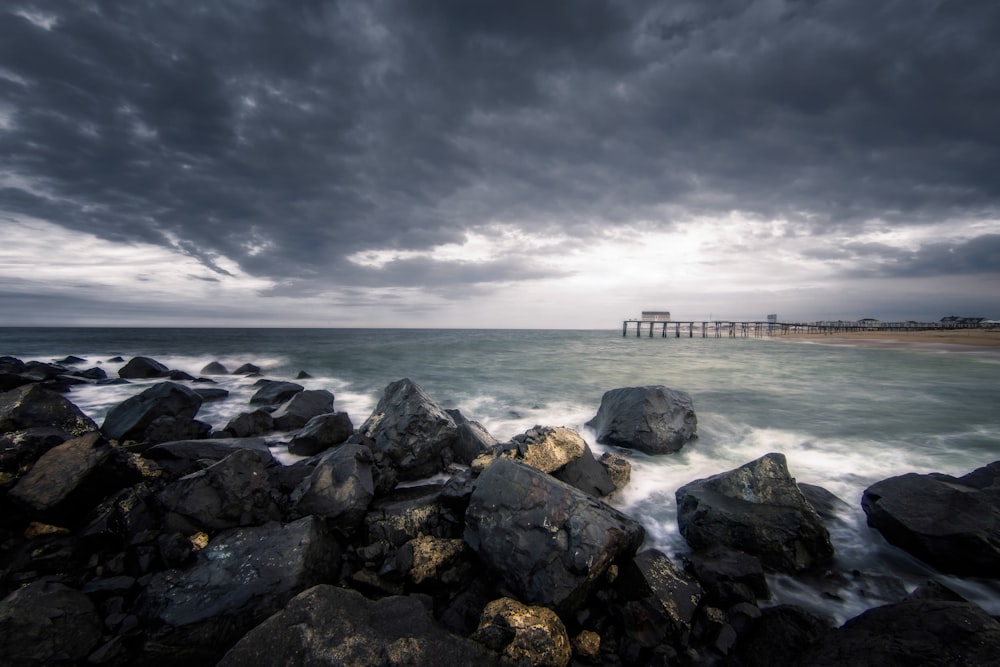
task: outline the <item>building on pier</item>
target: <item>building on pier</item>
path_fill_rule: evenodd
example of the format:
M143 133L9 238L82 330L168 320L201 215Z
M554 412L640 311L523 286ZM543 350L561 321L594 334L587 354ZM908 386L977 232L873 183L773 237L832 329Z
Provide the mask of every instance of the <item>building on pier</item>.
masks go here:
M642 311L641 317L641 321L646 322L671 322L671 315L669 311Z

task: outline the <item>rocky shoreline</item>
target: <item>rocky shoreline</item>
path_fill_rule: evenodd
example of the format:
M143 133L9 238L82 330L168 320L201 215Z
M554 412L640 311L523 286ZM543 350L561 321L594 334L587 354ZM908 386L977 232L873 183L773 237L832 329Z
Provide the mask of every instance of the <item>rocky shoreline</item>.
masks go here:
M666 456L697 439L697 421L690 395L664 387L630 387L608 390L591 423L600 441L621 451L598 457L573 429L539 425L503 444L457 410L444 410L417 384L406 378L389 384L371 415L357 428L326 390L307 390L291 379L260 378L246 409L218 430L196 418L203 402L228 399L211 377L230 372L215 362L196 378L147 358L106 360L122 366L115 377L77 357L42 364L0 356L0 662L13 665L332 664L373 665L467 663L533 665L988 665L1000 654L1000 621L934 580L910 592L896 581L896 601L868 611L842 625L794 606L770 603L767 573L864 578L864 572L839 573L828 529L831 507L843 502L819 487L795 483L783 454L775 453L677 488L678 525L692 552L678 560L643 545L644 527L603 501L629 482L628 449ZM963 476L905 474L872 484L861 501L870 525L893 544L947 574L1000 578L1000 460ZM99 426L72 404L74 384L112 384L137 379L154 383L113 408ZM287 432L287 450L304 458L287 466L276 460L264 435ZM248 364L232 372L253 377L260 370Z

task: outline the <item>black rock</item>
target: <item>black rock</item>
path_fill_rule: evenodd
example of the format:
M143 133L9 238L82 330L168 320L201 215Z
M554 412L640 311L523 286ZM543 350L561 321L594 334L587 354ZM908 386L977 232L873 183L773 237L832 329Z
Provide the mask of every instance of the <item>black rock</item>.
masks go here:
M634 449L650 454L666 454L678 451L689 441L696 437L697 421L691 397L686 392L669 389L663 386L617 388L604 394L597 415L586 424L597 433L597 441L604 444Z
M169 484L158 496L159 503L166 513L165 523L167 530L190 534L200 531L213 532L228 528L258 525L279 519L281 513L271 488L267 466L256 451L245 449L236 451L225 458L200 471L185 476Z
M234 375L253 375L259 373L261 369L257 366L251 363L245 363L231 373Z
M833 620L819 617L799 607L787 605L780 605L763 609L759 618L750 622L736 647L737 664L747 667L772 667L776 665L810 665L814 664L801 659L801 654L812 646L830 631ZM854 662L846 661L840 665L852 665Z
M62 359L57 360L53 363L60 365L73 365L85 363L86 361L85 359L78 357L74 355L70 355Z
M35 581L13 592L0 602L0 657L5 665L18 666L61 664L81 664L101 638L101 618L86 595L63 584Z
M539 604L570 610L578 606L615 559L632 555L645 537L642 526L619 512L576 489L534 468L507 458L500 458L490 465L479 478L465 515L466 525L464 536L468 544L516 597L526 603Z
M168 376L169 370L166 366L155 360L147 357L133 357L128 363L119 370L119 377L127 379L139 379L160 378Z
M107 379L107 373L102 368L96 367L88 369L74 372L73 375L90 380L102 380Z
M204 402L211 402L223 400L228 398L230 392L227 390L219 388L209 387L211 388L195 388L194 391L202 398Z
M274 459L264 438L212 438L200 440L186 440L160 443L142 452L145 458L154 461L171 476L180 476L192 473L205 467L204 461L219 461L239 450L248 449L254 452L264 464L269 466L274 464Z
M229 371L218 361L212 361L201 369L200 373L206 375L228 375Z
M758 558L741 551L718 546L690 554L687 559L693 572L706 590L713 605L718 606L769 599L771 595L762 564Z
M50 449L72 438L70 434L58 428L41 426L7 433L0 436L0 470L12 472L18 471L22 466L33 463L40 456Z
M398 548L422 534L444 538L461 537L463 528L451 520L451 516L442 503L440 496L441 485L425 485L417 487L409 487L395 490L389 495L374 502L365 518L365 526L369 543L381 542L394 548Z
M450 409L445 412L451 416L458 429L457 438L452 448L456 460L467 465L471 464L479 455L497 448L498 442L480 423L467 419L458 409Z
M691 624L703 595L701 586L678 569L664 553L654 549L639 552L632 560L623 562L616 587L628 601L623 607L626 630L632 638L645 648L653 648L665 642L683 645L691 629Z
M288 445L288 451L293 454L305 456L311 456L319 453L331 447L345 442L354 432L353 424L345 411L331 414L322 414L314 417L297 433L293 436Z
M554 477L571 485L594 497L603 497L615 491L616 485L608 473L608 469L595 458L589 446L585 444L584 453L558 470L552 473Z
M287 401L296 394L305 390L302 386L293 382L267 380L262 384L260 389L251 397L250 402L252 404L276 405Z
M334 396L331 392L324 390L304 390L294 394L272 413L275 429L281 431L289 431L302 428L314 417L333 412L334 404Z
M232 418L222 430L234 437L241 438L259 436L274 430L274 421L270 411L265 408L259 408L250 412L243 412Z
M686 484L676 491L679 530L693 549L699 550L718 545L745 551L759 558L764 565L781 571L795 572L826 562L833 556L833 549L829 535L820 518L805 498L788 472L784 454L771 453L733 470Z
M882 533L889 542L907 551L944 572L972 576L1000 577L1000 462L996 462L960 478L939 474L922 475L910 473L880 481L865 490L862 499L862 507L868 518L868 523Z
M27 385L32 384L36 381L32 379L19 374L0 372L0 392L5 392Z
M347 444L339 447L323 457L308 478L299 484L290 496L292 510L300 515L316 515L326 518L330 524L347 533L353 532L361 523L374 496L374 488L371 469L372 455L367 447Z
M408 379L403 379L387 385L373 413L360 428L361 434L372 439L375 449L387 456L397 471L401 480L421 479L443 470L454 460L453 447L457 437L457 428L453 419L415 383Z
M250 632L224 656L218 667L242 667L249 664L300 666L327 664L358 665L478 665L485 666L506 664L498 655L472 640L451 634L436 623L429 610L429 600L420 596L390 597L372 601L351 590L321 584L300 594L281 611Z
M111 408L104 421L101 430L109 439L122 441L126 440L143 441L146 429L159 417L172 417L184 420L193 420L202 403L202 398L192 390L185 386L171 382L164 382L155 385Z
M143 603L143 616L148 619L150 639L142 663L170 665L182 663L212 664L244 634L272 614L281 609L298 593L314 585L336 580L341 559L340 550L320 519L310 516L286 525L273 523L258 527L233 529L220 534L198 553L192 566L183 570L170 570L153 575L146 588Z
M880 667L950 667L956 665L967 667L992 667L1000 654L1000 623L975 604L963 601L930 599L919 595L897 603L874 608L850 620L837 630L824 636L816 645L802 655L800 663L818 667L849 665Z
M297 374L295 379L309 379L313 377L312 375L311 375L307 372L303 370L300 370Z
M53 380L68 372L68 369L61 365L34 361L30 361L25 364L24 369L21 373L22 376L32 379L33 381L40 382L48 380Z
M211 424L179 416L162 415L154 419L143 431L142 442L152 444L181 440L190 440L207 438L211 431Z
M37 427L54 427L76 437L97 429L97 425L71 402L59 394L48 390L36 384L30 384L0 394L0 434Z
M187 372L179 370L169 370L166 375L167 378L174 381L195 381L195 378Z

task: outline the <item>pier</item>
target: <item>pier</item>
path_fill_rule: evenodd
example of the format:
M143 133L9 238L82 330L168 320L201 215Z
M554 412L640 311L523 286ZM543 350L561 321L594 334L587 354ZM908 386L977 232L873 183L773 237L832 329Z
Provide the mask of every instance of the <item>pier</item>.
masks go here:
M871 331L895 331L902 332L951 330L981 327L979 323L952 322L942 323L892 322L852 322L848 321L832 322L798 323L767 321L735 321L723 320L701 321L681 321L654 319L629 319L623 321L622 332L624 338L634 329L636 338L645 334L649 337L702 338L761 338L781 335L808 334L834 335L840 333Z

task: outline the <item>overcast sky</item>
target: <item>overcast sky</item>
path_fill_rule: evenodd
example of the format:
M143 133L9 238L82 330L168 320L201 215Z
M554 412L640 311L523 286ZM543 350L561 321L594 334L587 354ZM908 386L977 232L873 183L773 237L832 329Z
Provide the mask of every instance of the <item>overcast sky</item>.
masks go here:
M762 319L771 312L788 321L861 318L937 320L946 315L1000 316L1000 2L985 0L551 1L517 0L102 2L7 2L0 8L0 324L347 326L613 328L643 310L670 310L676 319Z

